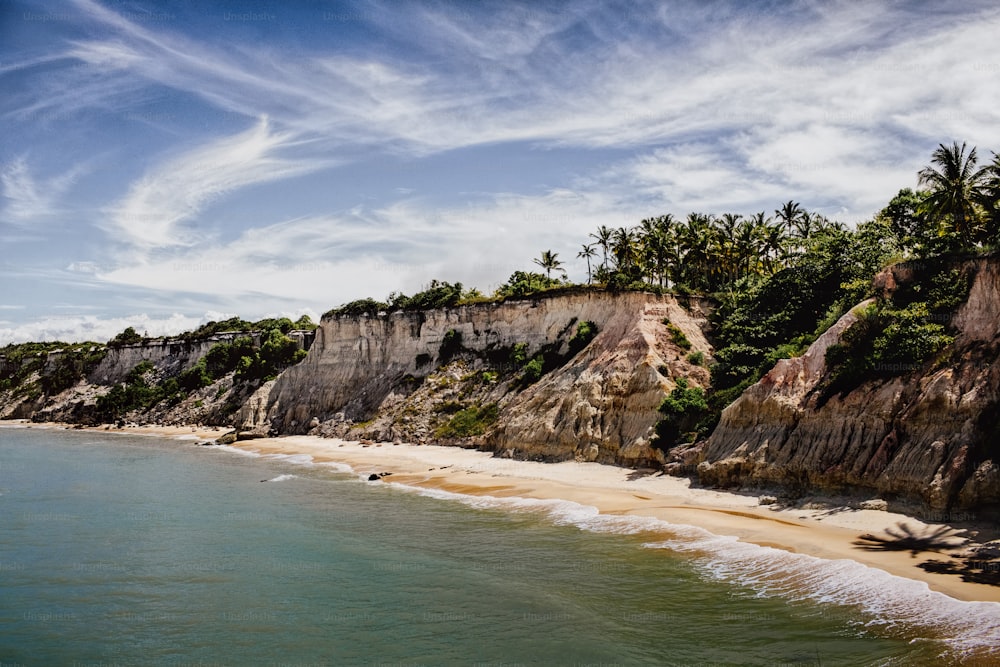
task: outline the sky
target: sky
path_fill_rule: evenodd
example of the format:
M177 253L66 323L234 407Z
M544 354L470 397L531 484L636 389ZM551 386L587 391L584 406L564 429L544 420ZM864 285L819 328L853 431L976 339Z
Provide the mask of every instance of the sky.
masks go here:
M267 2L84 0L41 2L0 0L0 342L106 340L129 325L150 335L173 334L221 317L313 316L356 298L416 292L434 278L491 291L516 270L531 270L542 249L557 252L573 279L585 280L586 268L575 255L598 225L633 226L646 216L772 212L787 200L848 224L871 218L900 188L912 186L938 144L966 140L987 160L999 149L1000 7L996 2L651 2Z

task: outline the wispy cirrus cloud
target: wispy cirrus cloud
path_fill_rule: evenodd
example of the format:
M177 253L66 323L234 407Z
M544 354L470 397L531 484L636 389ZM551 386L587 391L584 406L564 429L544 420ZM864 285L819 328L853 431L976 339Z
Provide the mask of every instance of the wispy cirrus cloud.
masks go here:
M927 144L947 134L994 138L992 106L981 104L983 73L973 70L963 43L977 43L977 58L989 63L1000 56L990 37L1000 26L997 10L981 4L974 24L963 14L928 14L845 3L828 8L804 4L785 14L721 5L712 9L638 4L625 11L578 2L555 11L519 6L493 13L448 10L423 6L369 14L375 25L425 57L451 52L447 67L429 68L387 52L376 54L284 54L268 49L226 49L137 26L94 2L80 4L119 31L123 42L78 41L73 55L97 65L113 53L115 62L142 78L196 94L219 107L252 115L266 113L295 140L309 139L319 147L348 153L363 145L418 155L479 145L525 141L558 146L635 148L739 134L744 156L768 152L786 133L820 125L834 134L865 131L869 136L863 152L851 157L855 164L870 164L872 155L896 154L902 137L919 152L911 135L918 130ZM916 123L926 109L940 109L938 122ZM921 72L950 71L947 79L929 81ZM757 165L757 178L783 177Z
M0 167L0 184L3 190L4 206L0 209L1 221L16 226L22 227L37 223L43 223L66 211L62 198L65 194L88 169L87 165L78 165L60 174L41 180L36 178L24 157L20 157Z
M144 249L191 245L199 240L183 228L183 223L196 217L207 204L224 195L249 186L301 175L335 164L332 159L288 159L279 153L287 147L288 133L273 131L265 116L253 128L232 137L227 137L185 152L159 165L133 184L126 196L108 209L114 231L134 246Z
M198 303L239 311L272 309L290 301L321 309L357 296L411 290L434 277L489 287L547 248L569 262L594 226L635 224L643 216L663 213L771 211L788 198L850 223L873 214L901 187L909 186L937 143L957 139L980 145L980 155L1000 146L994 79L1000 68L1000 8L984 0L953 6L918 3L694 3L570 1L557 6L520 3L484 5L359 1L346 21L325 22L323 5L284 6L271 24L234 26L212 12L178 10L174 21L152 21L95 0L74 0L80 19L31 52L3 56L0 78L17 83L0 103L0 118L32 133L19 150L33 159L8 175L15 193L3 206L19 220L45 219L73 189L45 199L67 168L39 171L42 164L72 164L98 144L124 164L108 164L95 204L80 216L105 232L91 243L101 250L59 259L74 281L200 310ZM127 252L107 254L108 239L125 242ZM425 179L400 176L400 162L407 166ZM36 161L36 143L49 159Z
M561 189L534 196L504 194L456 207L428 206L419 199L406 199L378 209L358 209L340 214L290 220L249 229L233 241L203 245L198 249L172 253L96 272L99 282L133 288L161 289L165 284L179 294L211 296L234 308L251 300L261 308L273 310L285 305L322 311L351 299L367 296L385 297L391 291L412 292L437 277L492 290L512 272L529 264L540 248L554 248L577 279L585 279L585 265L574 258L580 244L587 240L579 228L594 229L599 225L626 226L643 213L604 195ZM531 251L524 248L526 239L531 245Z

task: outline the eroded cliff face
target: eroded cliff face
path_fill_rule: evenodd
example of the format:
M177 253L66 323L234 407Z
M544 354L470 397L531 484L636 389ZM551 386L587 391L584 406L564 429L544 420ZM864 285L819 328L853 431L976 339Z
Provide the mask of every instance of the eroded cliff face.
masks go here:
M206 354L213 345L219 342L229 342L236 336L216 336L209 339L188 342L155 340L144 343L109 348L104 358L86 379L93 385L111 385L123 381L131 370L142 361L150 361L157 369L172 375L190 367Z
M343 317L324 320L305 361L281 374L269 392L265 410L260 399L241 413L241 428L288 433L352 434L382 439L436 440L428 413L453 406L496 404L499 418L485 434L455 444L470 444L518 456L551 460L573 458L631 464L657 461L660 455L649 443L660 402L678 377L690 378L696 385L707 386L708 369L685 360L690 351L712 352L702 330L706 320L697 300L685 309L673 297L636 293L613 294L585 290L572 294L410 313L399 312L377 317ZM510 350L523 343L528 358L544 348L563 357L560 365L526 387L518 382L521 369L508 363ZM593 321L599 332L586 347L572 355L568 344L579 324ZM680 348L667 329L665 318L681 330L691 343L690 350ZM446 335L462 343L452 362L441 358Z
M27 419L90 424L95 423L97 400L115 385L124 381L131 371L141 362L149 362L153 369L148 375L151 381L174 377L193 366L218 343L229 343L245 335L259 343L259 333L223 332L195 340L171 339L155 339L135 344L115 346L94 345L89 351L101 353L100 361L94 366L88 366L83 376L69 387L54 394L44 394L39 380L57 370L66 353L59 350L32 356L16 363L0 356L0 378L21 377L20 385L0 391L0 419ZM202 423L220 425L229 424L233 414L253 390L253 386L234 385L232 372L214 380L211 385L193 391L179 402L163 401L149 409L137 409L124 416L126 421L175 425ZM293 331L288 334L304 350L311 344L312 333L307 331ZM22 370L34 370L30 373L18 372Z
M968 267L976 273L967 301L954 314L955 342L950 350L918 371L892 379L867 382L843 396L834 396L822 404L817 388L826 376L825 352L856 319L850 312L814 343L803 357L783 360L723 412L721 421L703 448L696 473L703 484L721 486L772 485L794 490L875 493L889 499L920 502L933 510L974 509L992 513L1000 504L1000 365L1000 261L976 260ZM880 275L881 285L888 289L909 278L902 268Z

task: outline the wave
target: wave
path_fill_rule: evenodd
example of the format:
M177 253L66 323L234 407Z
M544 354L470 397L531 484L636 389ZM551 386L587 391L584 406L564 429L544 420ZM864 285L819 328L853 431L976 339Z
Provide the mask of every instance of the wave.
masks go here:
M898 576L852 560L830 560L740 541L737 537L716 534L697 526L673 523L652 517L602 515L597 508L570 501L472 496L396 483L392 485L432 498L458 501L469 506L482 509L538 512L558 525L572 525L588 532L633 535L653 532L670 534L670 539L647 542L642 546L688 554L704 576L750 588L759 596L854 607L867 619L865 625L888 633L921 634L929 640L944 642L957 657L1000 658L1000 604L991 602L970 602L958 600L930 589L927 583Z
M919 635L926 640L943 642L956 657L1000 659L1000 603L961 601L930 589L927 583L902 577L850 560L830 560L741 541L737 537L716 534L697 526L672 523L655 517L604 515L595 507L566 500L511 497L475 496L402 484L385 480L383 484L427 497L460 502L477 509L538 513L557 525L571 525L590 532L623 535L655 534L669 538L646 542L643 547L687 554L704 576L748 588L761 596L855 607L866 620L865 625L892 634ZM331 462L315 463L310 455L274 455L265 457L299 465L328 467L340 472L355 473L349 465ZM223 446L230 451L258 456L240 449ZM358 480L367 480L367 475L358 475ZM282 475L274 480L293 476Z
M254 458L258 458L262 456L261 454L228 445L215 445L210 448L212 449L219 450Z
M262 480L269 482L278 482L285 481L297 478L299 476L292 474L282 474L268 480Z

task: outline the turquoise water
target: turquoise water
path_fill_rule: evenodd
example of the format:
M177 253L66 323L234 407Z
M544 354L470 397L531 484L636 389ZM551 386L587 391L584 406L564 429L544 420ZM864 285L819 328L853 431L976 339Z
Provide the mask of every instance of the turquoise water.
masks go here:
M490 665L906 665L963 663L992 664L983 652L996 638L996 606L954 603L893 587L902 579L859 580L853 589L823 590L833 579L858 576L850 565L783 560L769 549L742 553L740 545L687 528L629 524L570 504L472 499L437 493L434 497L384 483L365 483L352 474L295 459L253 457L175 440L23 428L0 428L0 665ZM925 604L928 623L922 623L916 604Z

